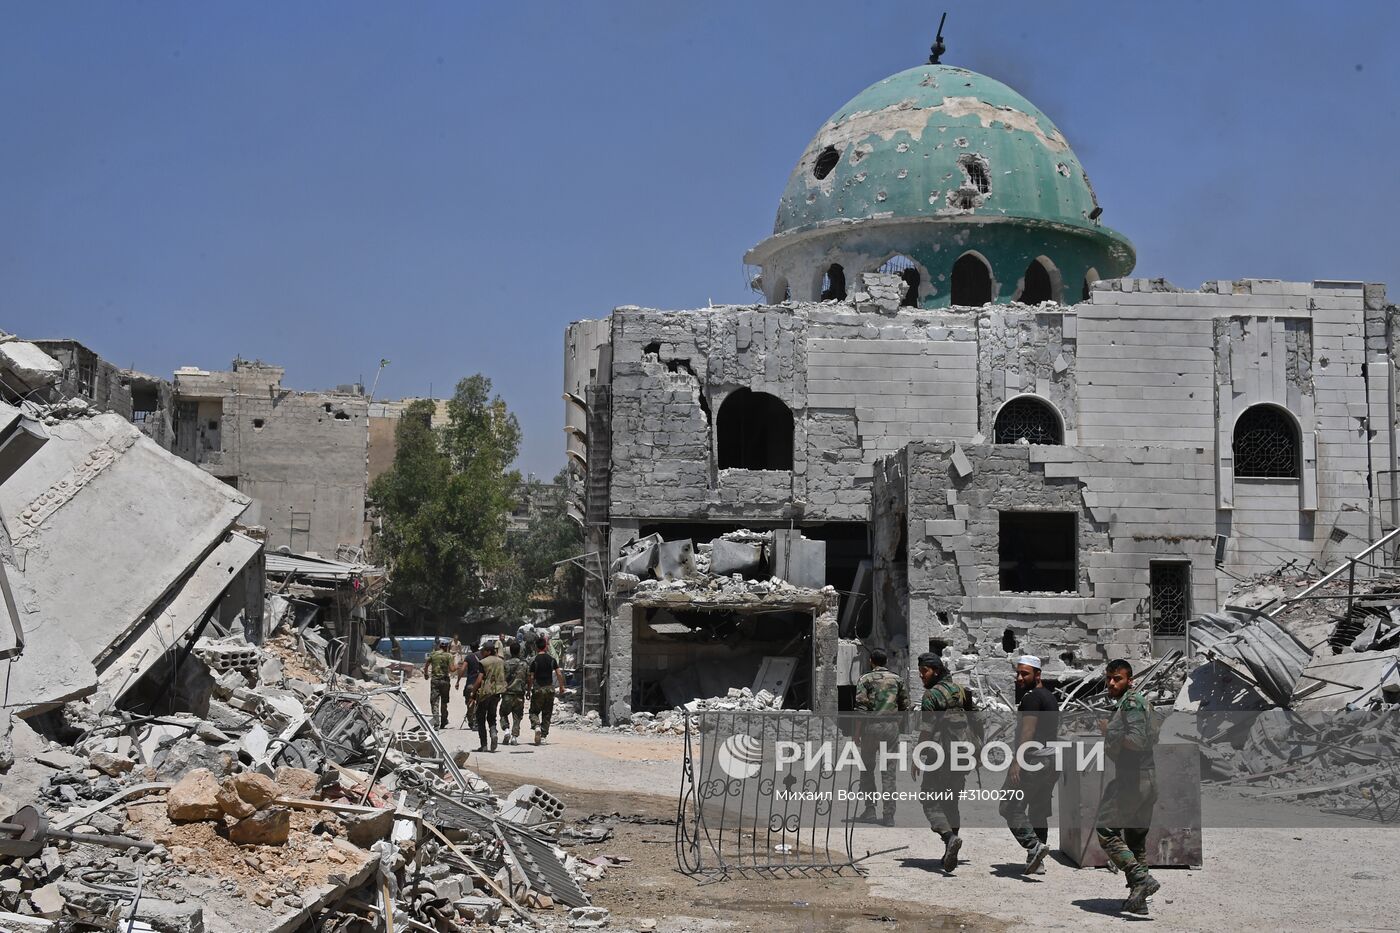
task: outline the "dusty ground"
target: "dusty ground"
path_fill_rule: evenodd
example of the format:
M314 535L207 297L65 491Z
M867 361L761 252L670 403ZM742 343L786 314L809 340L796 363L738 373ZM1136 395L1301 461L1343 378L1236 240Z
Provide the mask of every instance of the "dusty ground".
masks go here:
M868 877L738 880L702 885L676 871L673 825L616 824L614 839L573 849L585 858L607 853L633 859L587 887L597 904L613 911L615 928L653 918L661 931L827 931L868 929L1001 930L1008 929L1113 930L1144 922L1165 930L1400 930L1400 918L1393 909L1393 885L1400 872L1400 827L1386 828L1358 822L1326 830L1208 829L1203 835L1204 870L1160 870L1163 889L1153 900L1150 919L1118 914L1124 891L1122 879L1103 870L1077 869L1063 862L1050 864L1047 874L1029 879L1018 874L1023 853L1003 829L966 829L961 867L950 877L935 868L942 845L925 829L861 827L855 836L857 853L908 845L908 850L870 858ZM463 711L459 695L445 739L451 747L473 750L470 763L501 792L528 781L558 794L567 803L566 819L611 812L673 819L683 750L681 739L556 728L544 746L501 747L496 753L476 754L476 733L455 729ZM426 708L427 686L419 680L412 688L416 700Z

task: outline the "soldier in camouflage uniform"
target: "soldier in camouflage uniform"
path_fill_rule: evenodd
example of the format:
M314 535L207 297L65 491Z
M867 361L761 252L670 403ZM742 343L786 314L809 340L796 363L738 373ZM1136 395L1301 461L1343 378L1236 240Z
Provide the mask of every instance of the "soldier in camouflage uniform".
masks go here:
M1160 884L1150 873L1146 857L1146 840L1157 794L1151 704L1132 684L1132 667L1126 660L1109 661L1106 670L1106 692L1118 701L1111 718L1100 722L1105 738L1105 752L1115 765L1115 776L1104 791L1096 819L1096 832L1099 843L1112 864L1126 875L1130 893L1122 909L1135 914L1147 914L1147 898L1160 889Z
M505 664L506 689L501 699L499 712L501 729L504 744L518 744L521 724L524 713L524 699L528 674L528 664L521 656L521 645L513 640L510 646L510 655Z
M921 789L927 794L921 805L931 828L945 843L942 868L950 873L956 869L961 845L959 796L965 788L966 773L952 769L948 754L950 742L967 740L970 736L966 726L966 716L957 712L972 709L971 697L964 688L953 681L940 655L926 652L918 657L919 673L926 689L920 706L923 716L919 740L937 742L945 751L941 767L925 770Z
M448 724L448 712L451 688L451 677L454 667L454 662L444 640L438 639L435 650L428 655L425 662L424 675L430 679L430 693L432 710L439 729L446 729Z
M885 668L888 659L885 651L876 648L870 652L872 669L861 677L856 687L854 705L856 710L871 713L890 713L907 711L910 707L908 691L904 679ZM883 721L870 717L863 717L858 725L863 768L860 779L860 792L873 794L881 746L894 747L900 732L901 717L886 716ZM882 825L894 826L896 773L894 768L881 768L881 789L884 796ZM877 818L874 800L868 797L865 808L857 819L870 822Z

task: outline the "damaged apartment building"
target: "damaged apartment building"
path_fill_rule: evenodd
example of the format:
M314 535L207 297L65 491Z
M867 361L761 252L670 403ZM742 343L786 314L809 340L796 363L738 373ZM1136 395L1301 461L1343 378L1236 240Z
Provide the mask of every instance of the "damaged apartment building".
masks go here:
M762 658L785 652L811 687L788 704L834 710L859 667L847 646L887 647L894 667L917 685L914 657L932 648L997 662L1027 650L1060 667L1186 648L1189 619L1216 607L1238 579L1282 569L1330 567L1398 523L1392 317L1383 286L1344 281L1213 280L1194 292L1131 276L1137 257L1128 239L1106 226L1090 180L1059 129L1030 103L999 81L956 67L931 63L897 73L860 93L819 128L788 180L772 235L746 255L762 303L678 311L619 306L607 319L576 322L566 330L565 383L567 446L591 573L585 607L584 703L614 719L687 699L685 684L747 686ZM710 546L740 528L824 546L824 567L765 629L740 618L763 601L708 598L704 575L655 563L626 570L639 538ZM818 608L823 583L841 602L834 615ZM821 618L839 626L840 641L823 636ZM769 556L754 578L781 575Z

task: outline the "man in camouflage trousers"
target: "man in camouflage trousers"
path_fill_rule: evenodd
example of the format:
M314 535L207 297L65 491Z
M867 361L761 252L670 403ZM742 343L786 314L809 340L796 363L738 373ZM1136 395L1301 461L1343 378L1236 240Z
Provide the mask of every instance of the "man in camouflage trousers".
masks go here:
M506 689L501 698L499 712L503 744L518 744L521 724L524 713L524 700L528 675L528 664L521 655L522 646L513 639L509 646L509 656L505 663Z
M966 711L972 708L971 697L962 686L954 682L940 656L933 653L924 653L918 657L918 670L926 690L921 702L922 721L919 741L939 743L945 753L939 767L925 769L922 786L925 795L922 806L931 828L944 841L945 849L941 862L944 871L950 873L956 869L962 841L959 835L960 823L959 795L965 790L966 773L952 768L949 753L951 742L967 740L970 736L966 726Z
M1114 867L1125 874L1130 893L1123 906L1125 912L1147 915L1147 898L1160 889L1160 884L1150 873L1146 857L1146 840L1157 795L1151 703L1132 686L1133 671L1127 660L1117 659L1109 662L1106 669L1106 688L1109 695L1118 701L1111 718L1099 722L1105 738L1105 752L1115 765L1115 776L1105 789L1096 819L1096 834L1101 847Z
M444 640L438 639L435 648L427 657L423 673L430 681L431 707L439 729L446 729L448 724L448 712L451 688L451 676L454 666L453 659Z
M875 790L875 772L879 766L883 796L883 826L894 826L896 774L895 768L880 767L880 753L882 746L892 750L898 739L902 717L888 715L884 717L861 716L858 731L863 767L860 779L860 793L873 795ZM910 707L907 687L903 679L886 668L888 659L885 651L876 648L870 652L872 669L861 677L856 686L854 704L856 710L868 713L891 713L907 711ZM877 816L873 797L866 797L866 805L857 819L872 823Z

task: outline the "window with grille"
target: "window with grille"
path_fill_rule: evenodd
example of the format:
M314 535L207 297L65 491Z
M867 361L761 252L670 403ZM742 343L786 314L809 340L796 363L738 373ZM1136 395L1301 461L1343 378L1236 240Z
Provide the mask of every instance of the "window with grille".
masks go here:
M1256 405L1246 410L1236 422L1233 438L1234 473L1237 478L1298 478L1300 474L1299 463L1299 438L1296 424L1288 413L1274 405Z
M1025 440L1028 444L1051 445L1063 444L1063 434L1059 418L1053 408L1046 402L1033 396L1023 396L1008 401L997 415L994 430L994 444L1015 444Z
M1150 569L1151 633L1154 637L1167 638L1184 638L1187 633L1187 623L1190 616L1190 563L1183 561L1168 562L1152 562Z

